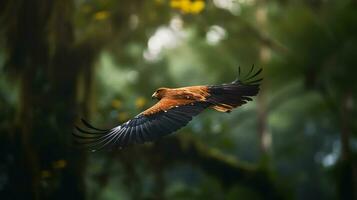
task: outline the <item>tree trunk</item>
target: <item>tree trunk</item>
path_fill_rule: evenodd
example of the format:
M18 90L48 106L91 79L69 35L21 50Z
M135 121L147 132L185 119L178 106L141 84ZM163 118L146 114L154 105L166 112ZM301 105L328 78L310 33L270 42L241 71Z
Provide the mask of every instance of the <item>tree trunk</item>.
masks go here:
M263 85L262 85L260 93L258 97L257 106L258 104L258 131L260 143L260 148L262 155L262 161L264 164L267 159L267 155L271 145L272 136L268 129L267 122L268 111L266 105L266 100L264 92L267 86L266 87L267 82L265 80ZM267 15L267 11L266 4L265 0L259 0L258 3L258 7L256 13L256 20L259 27L264 31L266 27ZM268 64L271 58L271 54L270 49L267 45L263 43L259 48L259 61L262 66L263 67Z
M78 67L74 65L81 59L74 49L74 35L72 23L73 2L69 0L46 1L40 0L24 1L7 1L5 10L10 16L4 16L10 20L6 35L9 49L9 58L6 64L20 82L17 116L14 128L13 152L11 152L14 157L9 174L9 183L5 190L6 198L11 199L64 199L70 197L74 199L84 199L83 166L83 157L80 153L72 152L70 148L72 127L74 119L74 114L78 110L76 106L77 80L79 72ZM16 16L11 17L16 12Z
M350 135L350 129L349 127L351 110L352 106L351 105L352 96L350 92L346 92L346 93L343 97L341 105L340 113L341 123L341 134L340 138L341 142L341 159L337 166L337 170L338 176L337 178L339 182L338 187L340 199L348 200L356 199L357 195L356 196L357 182L356 184L357 176L357 168L355 163L351 156L350 143L349 139Z

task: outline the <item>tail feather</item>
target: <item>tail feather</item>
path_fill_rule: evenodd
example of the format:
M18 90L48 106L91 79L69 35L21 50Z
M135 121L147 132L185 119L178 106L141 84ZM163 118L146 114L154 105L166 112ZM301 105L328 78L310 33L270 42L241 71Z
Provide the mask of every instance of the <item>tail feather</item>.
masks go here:
M261 79L253 79L261 73L262 69L260 69L254 72L254 65L249 73L245 76L244 80L240 80L239 78L231 83L230 84L226 84L209 86L209 91L210 95L207 101L212 103L212 108L218 111L223 112L229 112L233 109L242 105L252 100L251 97L257 95L259 91L260 83ZM240 73L240 68L239 71Z

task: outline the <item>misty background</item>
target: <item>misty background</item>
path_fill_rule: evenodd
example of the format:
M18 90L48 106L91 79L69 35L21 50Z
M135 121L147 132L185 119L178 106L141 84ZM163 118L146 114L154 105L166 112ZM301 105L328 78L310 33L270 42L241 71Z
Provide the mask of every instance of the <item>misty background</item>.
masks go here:
M357 149L357 108L357 2L352 0L169 0L3 0L0 4L0 199L87 199L92 200L127 199L225 199L229 200L238 199L356 199L357 183L356 153ZM207 110L197 117L186 127L156 142L134 146L118 151L87 152L80 149L73 141L74 124L79 124L82 117L100 128L110 128L124 122L155 103L150 97L158 87L177 87L231 82L237 77L239 65L245 75L253 64L262 68L264 80L258 97L229 114Z

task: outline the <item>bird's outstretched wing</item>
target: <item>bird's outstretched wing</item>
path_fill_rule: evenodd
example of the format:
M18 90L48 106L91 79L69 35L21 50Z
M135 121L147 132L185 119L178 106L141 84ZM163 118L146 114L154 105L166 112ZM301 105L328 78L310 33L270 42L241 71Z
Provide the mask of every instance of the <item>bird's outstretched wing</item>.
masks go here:
M136 143L143 143L149 141L153 141L163 136L171 133L186 125L195 116L205 109L209 107L221 112L229 112L233 109L238 107L252 100L251 97L258 94L261 79L256 77L261 73L261 69L255 71L253 66L249 72L243 77L240 76L240 68L239 71L239 78L231 83L218 85L202 86L195 86L171 89L168 89L167 96L163 98L153 106L138 115L132 119L120 125L108 130L100 129L93 127L87 122L83 120L82 121L85 128L76 127L76 131L74 134L76 141L91 150L99 150L104 148L111 149L121 148Z
M121 148L133 144L146 142L155 140L163 136L171 133L186 125L195 116L209 106L209 103L203 102L196 102L188 100L180 100L162 99L155 105L128 121L109 130L99 129L94 127L84 120L82 120L83 124L86 128L86 130L76 126L76 132L73 133L76 138L76 141L85 147L93 151L104 149L112 149Z
M218 111L223 112L231 112L231 110L240 106L252 100L251 96L255 96L258 94L262 78L257 77L262 71L262 69L255 70L254 64L250 70L245 76L241 76L240 69L239 67L238 72L239 73L238 78L234 81L230 83L218 85L213 85L207 86L209 95L206 99L206 101L212 103L212 108Z

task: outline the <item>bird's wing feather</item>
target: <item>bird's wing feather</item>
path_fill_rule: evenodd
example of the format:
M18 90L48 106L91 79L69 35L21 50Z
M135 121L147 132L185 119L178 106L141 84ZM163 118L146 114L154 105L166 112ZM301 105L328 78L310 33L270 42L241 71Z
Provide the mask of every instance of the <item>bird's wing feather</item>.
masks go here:
M83 121L83 123L86 127L87 131L76 126L76 131L73 136L76 136L76 141L82 145L94 151L105 148L110 149L121 148L131 144L140 143L157 140L159 138L169 134L185 126L195 116L209 106L209 104L205 102L199 102L184 100L177 100L163 99L147 110L141 113L132 119L120 125L109 130L96 129L87 122Z
M256 78L262 71L262 69L254 70L254 64L249 72L241 79L240 77L231 83L218 85L212 85L208 86L208 91L210 95L206 98L208 102L212 103L214 109L221 112L229 112L233 109L242 105L252 100L251 96L252 97L257 95L259 91L260 85L262 78ZM239 75L240 73L240 67L239 69Z

